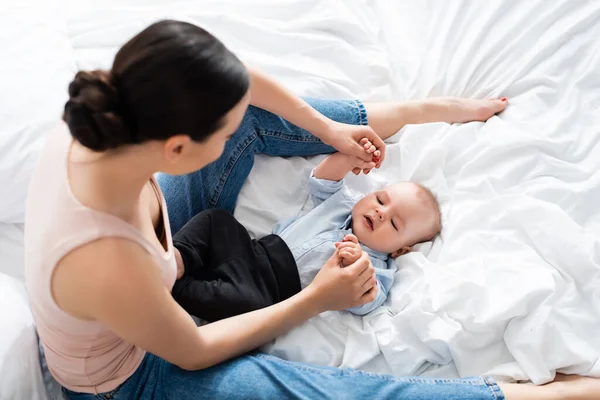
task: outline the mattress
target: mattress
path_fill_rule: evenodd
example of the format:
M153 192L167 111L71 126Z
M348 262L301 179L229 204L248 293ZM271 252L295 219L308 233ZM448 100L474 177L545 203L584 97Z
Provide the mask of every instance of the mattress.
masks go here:
M558 372L600 376L600 336L591 333L600 331L600 206L600 41L600 2L582 0L476 1L334 1L298 0L282 2L257 1L149 1L67 1L68 32L79 68L107 68L119 46L152 21L163 18L176 18L198 23L216 34L245 61L262 69L301 95L326 98L359 98L366 101L405 100L444 95L478 97L508 96L510 104L506 111L485 123L409 125L390 140L384 168L366 177L350 177L347 184L363 193L390 182L413 180L430 186L442 203L444 229L440 238L397 260L396 282L384 307L363 318L340 312L325 312L268 344L263 350L287 359L399 375L461 376L490 374L501 380L528 380L544 384ZM299 214L310 208L306 183L311 168L321 159L257 157L254 168L241 192L235 214L255 237L269 233L277 220ZM0 227L0 267L10 275L22 278L22 226L4 225Z

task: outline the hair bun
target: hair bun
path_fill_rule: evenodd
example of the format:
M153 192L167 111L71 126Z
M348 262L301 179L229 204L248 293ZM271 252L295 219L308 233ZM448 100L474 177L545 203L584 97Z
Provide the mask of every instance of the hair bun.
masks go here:
M118 91L111 81L111 76L108 71L97 70L93 71L81 71L77 73L74 79L70 84L68 90L70 98L65 106L64 120L68 125L73 137L83 145L95 151L101 151L132 143L132 138L125 125L122 116L122 110L119 100Z

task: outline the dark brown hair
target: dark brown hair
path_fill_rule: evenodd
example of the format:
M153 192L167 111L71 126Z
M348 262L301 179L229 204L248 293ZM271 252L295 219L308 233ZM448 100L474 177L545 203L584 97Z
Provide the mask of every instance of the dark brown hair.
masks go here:
M126 43L116 55L111 70L79 71L68 88L70 98L66 103L63 118L68 125L73 137L83 145L95 151L111 149L124 145L137 144L150 140L163 140L177 134L186 134L196 141L203 141L222 126L224 116L242 99L249 87L248 72L240 60L217 39L202 28L185 22L166 20L152 24Z

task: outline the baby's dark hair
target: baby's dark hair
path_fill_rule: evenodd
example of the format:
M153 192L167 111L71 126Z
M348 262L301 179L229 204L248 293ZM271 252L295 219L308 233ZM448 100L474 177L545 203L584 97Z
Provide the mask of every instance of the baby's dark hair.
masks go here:
M436 215L436 220L431 230L432 232L431 236L422 242L430 241L436 238L440 233L442 229L442 217L441 208L437 196L427 187L419 183L413 182L421 191L422 196L424 201L433 209Z
M152 140L164 140L178 134L185 134L199 142L206 140L225 123L224 117L247 93L249 86L249 75L243 63L216 38L200 27L180 21L164 20L151 25L127 42L117 53L110 71L100 70L78 72L68 88L70 97L65 106L63 118L74 138L83 145L95 151L101 151Z

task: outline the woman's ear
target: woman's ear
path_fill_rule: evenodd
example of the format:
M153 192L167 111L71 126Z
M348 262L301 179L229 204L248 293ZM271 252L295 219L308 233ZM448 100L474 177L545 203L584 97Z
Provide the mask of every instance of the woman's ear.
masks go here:
M406 246L392 253L391 256L392 258L396 258L400 256L404 255L412 251L412 246Z
M185 146L190 143L190 137L186 135L175 135L166 140L164 144L164 155L167 160L171 163L175 163L184 151Z

